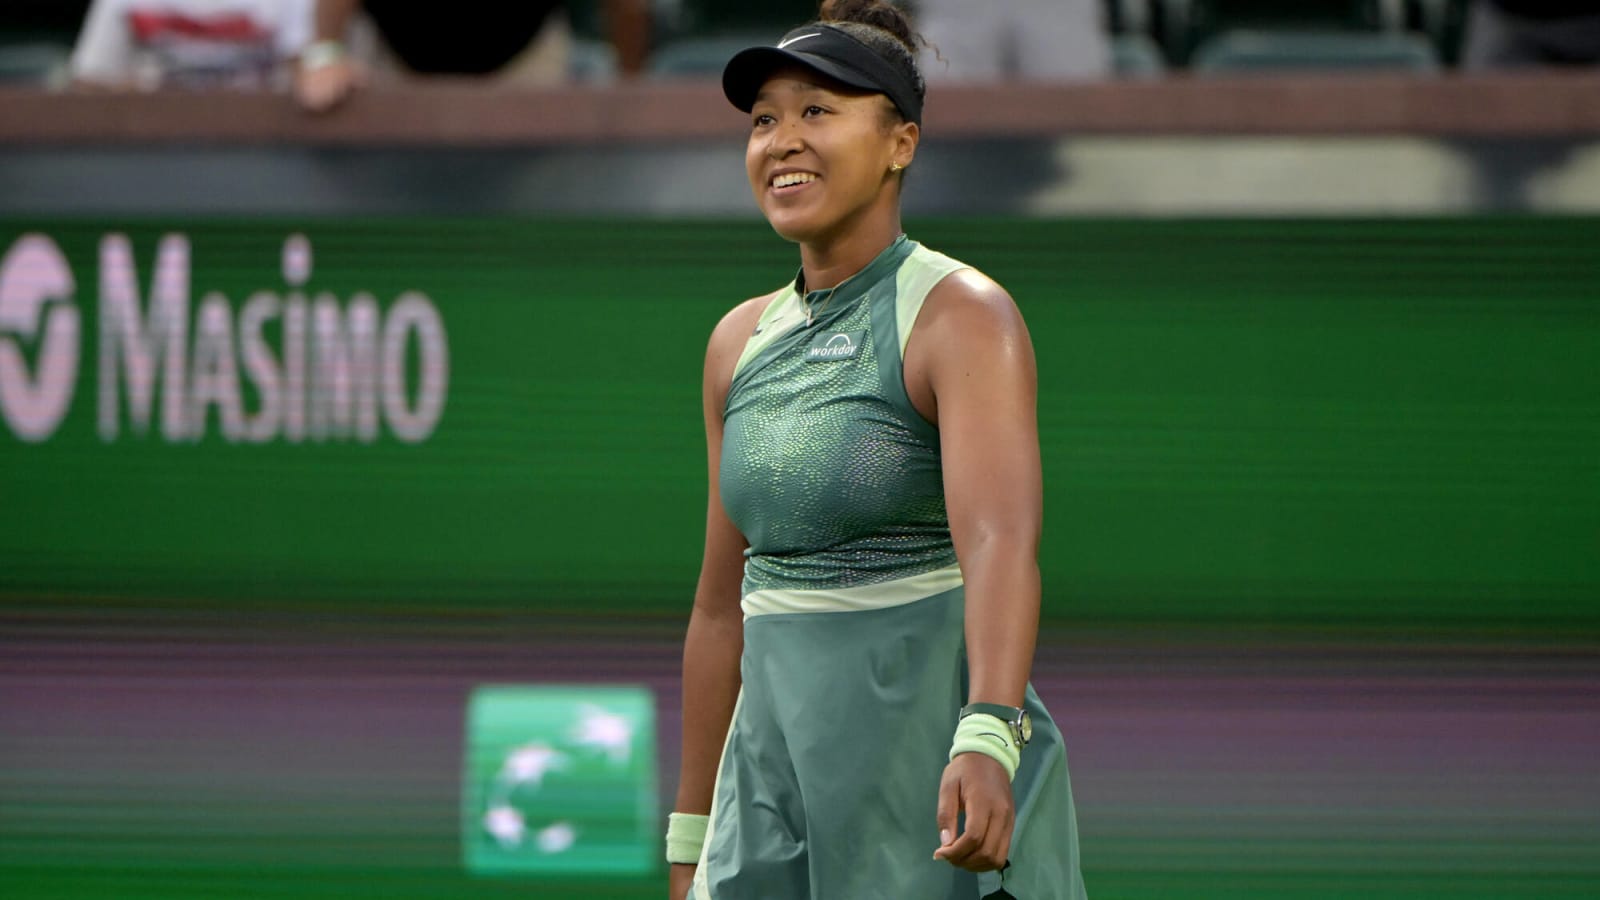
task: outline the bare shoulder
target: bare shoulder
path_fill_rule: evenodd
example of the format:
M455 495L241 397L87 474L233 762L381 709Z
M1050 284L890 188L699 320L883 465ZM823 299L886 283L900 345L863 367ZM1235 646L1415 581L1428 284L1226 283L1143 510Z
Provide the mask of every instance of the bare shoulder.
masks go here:
M708 343L705 364L705 382L707 390L725 393L732 378L733 369L762 314L781 291L774 291L741 302L724 315L713 330Z
M713 350L720 343L732 343L741 348L754 330L761 315L779 292L775 291L747 299L734 307L724 315L713 330L711 340Z
M954 391L974 382L1001 386L1003 375L1027 384L1034 376L1033 350L1023 319L1010 294L996 282L976 269L966 268L948 274L928 293L904 351L904 374L907 393L915 409L931 422L940 423L940 395L955 396Z
M1026 337L1026 329L1020 312L1010 294L998 283L977 269L966 268L953 272L944 278L929 292L918 318L916 330L924 338L935 341L959 338L968 342L975 336L1006 338Z

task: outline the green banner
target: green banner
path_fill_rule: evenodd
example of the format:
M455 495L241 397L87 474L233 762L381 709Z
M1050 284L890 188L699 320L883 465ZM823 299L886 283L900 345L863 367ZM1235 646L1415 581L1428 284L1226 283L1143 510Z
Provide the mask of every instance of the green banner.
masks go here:
M798 255L762 224L479 220L0 222L0 603L119 602L350 608L479 608L685 616L699 563L705 484L698 387L705 339L723 311L792 277ZM1017 297L1038 349L1047 519L1042 555L1047 620L1596 622L1600 563L1600 220L1141 222L913 222L912 237L985 269Z
M663 844L658 824L654 722L655 700L647 687L634 686L489 685L474 690L468 709L463 797L462 843L465 869L477 875L646 875L659 870Z

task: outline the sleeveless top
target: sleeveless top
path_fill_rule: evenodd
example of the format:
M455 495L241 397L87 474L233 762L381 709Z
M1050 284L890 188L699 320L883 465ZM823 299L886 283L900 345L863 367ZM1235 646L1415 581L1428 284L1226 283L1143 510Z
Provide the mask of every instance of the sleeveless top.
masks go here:
M691 893L695 900L859 900L870 897L969 900L992 896L1002 886L999 873L972 874L932 859L938 788L968 680L964 652L965 593L949 534L937 430L913 408L905 391L902 361L907 340L927 294L942 278L965 266L902 237L838 289L801 295L791 285L767 307L736 366L724 414L720 483L723 506L749 542L741 600L745 616L739 694L717 771L710 817ZM1031 686L1023 698L1035 727L1012 786L1017 812L1005 889L1031 900L1084 900L1075 815L1061 734Z
M726 402L719 485L725 510L748 541L743 589L745 614L862 609L909 602L961 584L946 515L937 429L913 408L904 386L903 353L917 315L929 291L945 276L967 266L901 236L862 270L833 289L812 291L803 298L793 283L770 302L737 363Z

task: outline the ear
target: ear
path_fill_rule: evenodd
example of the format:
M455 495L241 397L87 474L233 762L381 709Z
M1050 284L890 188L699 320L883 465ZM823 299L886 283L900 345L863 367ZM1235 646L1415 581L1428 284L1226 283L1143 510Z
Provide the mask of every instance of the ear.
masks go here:
M915 122L904 121L894 125L891 129L891 136L893 143L892 163L899 164L902 168L910 166L914 158L920 138L920 128Z

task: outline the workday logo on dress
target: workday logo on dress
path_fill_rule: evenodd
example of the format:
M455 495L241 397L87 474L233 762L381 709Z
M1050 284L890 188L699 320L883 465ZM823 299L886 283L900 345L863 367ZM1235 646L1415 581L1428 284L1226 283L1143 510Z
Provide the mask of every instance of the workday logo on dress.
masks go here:
M818 336L807 349L806 362L823 362L847 359L855 356L865 335L865 330L851 332L826 332Z

